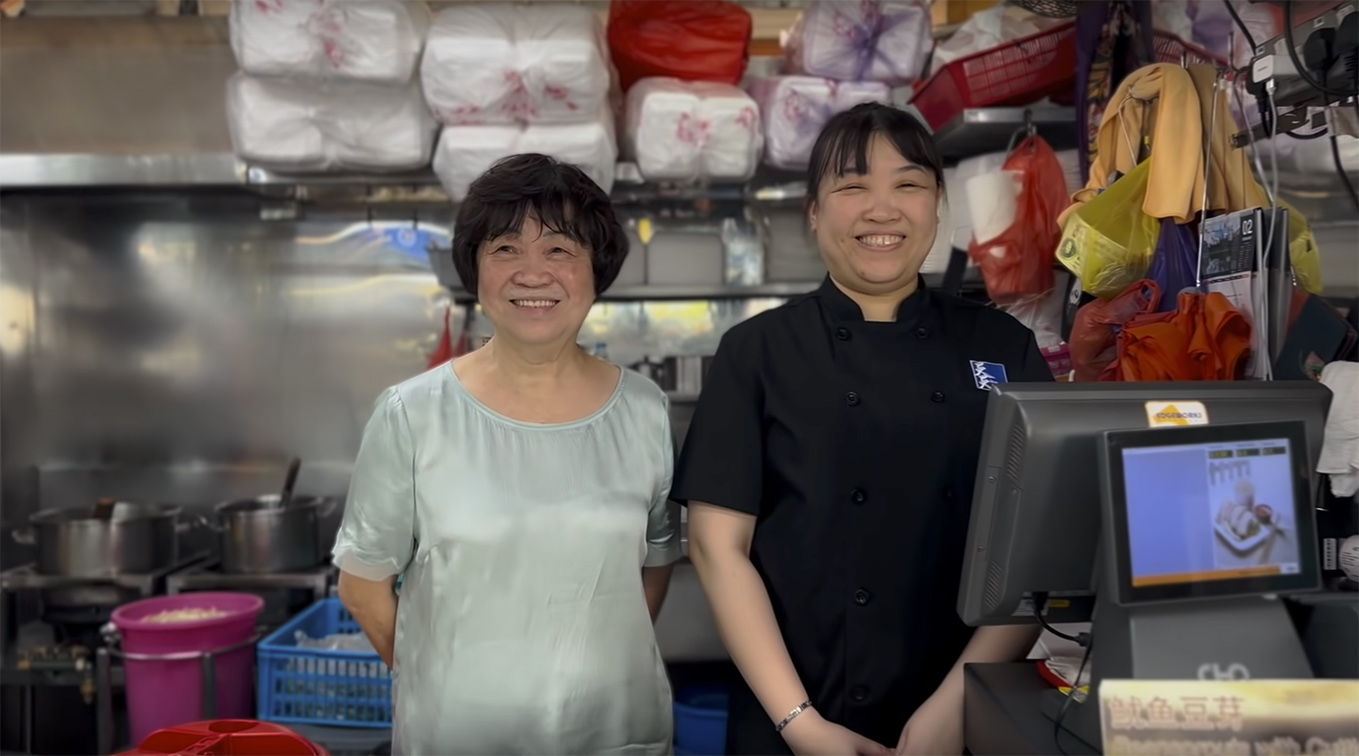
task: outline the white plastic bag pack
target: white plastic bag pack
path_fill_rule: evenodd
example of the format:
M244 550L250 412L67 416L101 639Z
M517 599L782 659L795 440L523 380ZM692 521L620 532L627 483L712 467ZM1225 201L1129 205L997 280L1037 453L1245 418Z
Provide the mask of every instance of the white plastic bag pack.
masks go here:
M600 108L592 121L569 124L489 125L446 126L442 129L433 159L433 170L452 201L459 202L465 198L471 183L500 159L521 153L542 153L579 167L606 192L612 191L617 151L612 115Z
M342 169L384 171L414 170L428 164L433 147L437 126L424 103L417 82L398 87L349 82L310 83L236 73L227 83L227 114L234 152L244 161L277 170L307 172Z
M787 72L828 78L840 81L877 81L899 86L919 79L929 58L933 42L929 4L920 0L811 0L799 15L783 43Z
M734 86L709 82L695 82L666 77L652 77L639 80L628 92L625 122L626 153L635 161L642 176L649 181L685 181L700 180L741 182L750 178L758 166L763 146L763 135L758 106L748 94Z
M877 82L838 82L823 78L803 76L777 76L754 79L747 88L758 104L764 123L765 147L765 162L774 167L787 170L802 170L806 168L813 145L822 128L833 116L864 102L890 103L890 90L886 84Z
M347 80L403 85L411 80L419 61L429 23L428 9L422 2L402 0L236 0L229 16L230 41L239 67L250 75Z
M590 121L608 98L611 79L602 27L597 16L584 6L552 3L546 4L485 3L449 6L438 13L430 30L420 70L425 94L433 113L444 125L478 125L524 123L564 123Z

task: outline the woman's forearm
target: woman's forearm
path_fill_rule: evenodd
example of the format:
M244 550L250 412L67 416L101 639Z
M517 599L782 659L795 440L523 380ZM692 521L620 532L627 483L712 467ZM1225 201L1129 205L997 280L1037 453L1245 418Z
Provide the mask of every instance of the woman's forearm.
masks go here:
M719 632L734 663L770 718L772 726L809 698L792 663L776 621L766 587L747 555L730 548L718 548L710 552L691 536L690 555L710 604Z
M960 656L937 691L961 701L963 694L964 668L966 664L977 663L1011 662L1020 660L1032 649L1042 630L1027 624L1010 626L990 626L978 628Z
M367 637L380 657L389 668L394 668L394 645L398 600L394 590L395 577L382 581L371 581L340 571L338 594L341 602L350 613Z

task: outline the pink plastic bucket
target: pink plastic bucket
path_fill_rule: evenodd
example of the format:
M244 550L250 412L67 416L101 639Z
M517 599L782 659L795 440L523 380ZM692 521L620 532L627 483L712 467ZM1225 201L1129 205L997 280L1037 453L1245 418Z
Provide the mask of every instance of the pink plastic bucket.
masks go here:
M112 622L120 633L122 650L127 654L165 655L212 651L247 642L251 638L264 603L261 597L243 593L209 592L157 597L121 605L112 615ZM131 742L138 743L157 730L205 719L202 709L202 658L174 660L125 660L126 690ZM214 657L216 708L212 718L248 719L253 715L254 644ZM226 615L189 621L149 622L144 619L171 609L217 609Z

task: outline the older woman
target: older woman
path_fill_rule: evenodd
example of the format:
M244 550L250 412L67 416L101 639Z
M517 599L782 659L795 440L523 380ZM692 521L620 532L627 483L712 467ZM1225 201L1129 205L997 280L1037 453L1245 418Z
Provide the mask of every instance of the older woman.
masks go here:
M579 170L541 155L519 155L500 162L473 183L455 224L453 259L461 278L495 328L485 347L383 391L363 435L335 553L341 599L393 671L393 752L441 754L659 754L671 751L671 693L652 627L679 552L676 514L667 504L674 459L666 396L648 379L588 355L576 345L577 334L595 299L614 281L627 253L627 241L604 192ZM396 575L405 575L399 599L392 590Z

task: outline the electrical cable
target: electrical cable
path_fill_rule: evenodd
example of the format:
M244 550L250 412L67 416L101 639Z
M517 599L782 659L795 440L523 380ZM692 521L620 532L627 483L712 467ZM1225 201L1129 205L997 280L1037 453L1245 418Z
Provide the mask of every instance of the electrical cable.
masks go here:
M1251 54L1254 55L1257 45L1252 35L1235 8L1231 0L1222 0L1229 14L1239 28L1250 48ZM1235 65L1235 61L1229 61L1230 65Z
M1337 136L1333 134L1330 138L1331 150L1332 155L1337 172L1347 191L1356 207L1359 208L1359 194L1356 190L1355 184L1351 180L1344 166L1339 149Z
M1033 609L1033 615L1037 622L1047 631L1057 637L1085 646L1089 638L1089 633L1082 633L1077 637L1058 630L1049 623L1042 612L1047 606L1048 592L1035 592L1032 597Z
M1054 719L1054 726L1053 733L1054 741L1061 756L1069 756L1061 742L1062 724L1074 699L1081 694L1081 704L1086 706L1089 699L1089 693L1079 694L1080 682L1091 656L1093 645L1093 636L1086 633L1087 640L1084 653L1071 687Z

